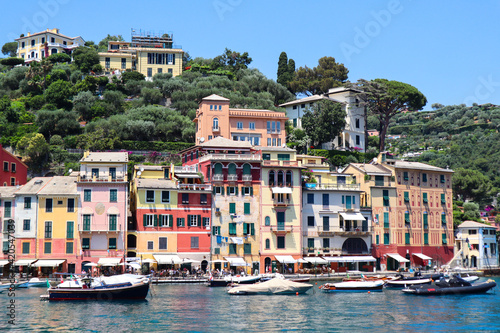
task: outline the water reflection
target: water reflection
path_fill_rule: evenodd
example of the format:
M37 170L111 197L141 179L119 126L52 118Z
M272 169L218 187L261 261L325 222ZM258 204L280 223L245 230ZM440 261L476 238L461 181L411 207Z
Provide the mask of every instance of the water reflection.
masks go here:
M461 296L422 297L402 294L399 290L387 290L369 293L320 293L316 284L314 290L305 295L267 296L229 296L223 288L210 288L200 285L167 285L154 287L153 297L149 296L147 301L79 302L40 302L38 296L46 291L42 289L19 290L16 295L16 315L18 331L76 331L105 332L123 331L127 332L164 331L218 332L237 331L259 332L266 331L360 331L365 330L385 332L389 330L414 332L425 330L496 330L500 321L500 301L496 294ZM0 329L7 328L6 321L1 321ZM0 299L7 301L6 295L0 293Z

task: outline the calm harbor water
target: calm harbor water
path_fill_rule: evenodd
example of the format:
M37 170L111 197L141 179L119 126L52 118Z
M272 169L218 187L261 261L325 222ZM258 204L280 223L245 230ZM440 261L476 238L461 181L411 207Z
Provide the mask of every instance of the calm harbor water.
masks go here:
M39 295L47 293L43 288L22 289L16 292L16 330L22 331L101 332L154 332L158 331L221 332L239 331L252 332L275 331L319 331L324 332L347 331L403 331L407 332L422 331L500 331L500 295L497 288L488 294L429 297L406 295L398 290L386 290L382 292L325 294L318 290L319 283L307 295L267 296L231 296L225 293L225 288L210 288L203 285L154 285L152 294L145 301L91 302L48 302L39 300ZM12 326L7 324L7 310L3 310L1 315L0 330L13 331ZM0 295L5 309L9 299L5 292ZM500 283L500 278L495 278L496 283ZM479 282L487 280L483 277Z

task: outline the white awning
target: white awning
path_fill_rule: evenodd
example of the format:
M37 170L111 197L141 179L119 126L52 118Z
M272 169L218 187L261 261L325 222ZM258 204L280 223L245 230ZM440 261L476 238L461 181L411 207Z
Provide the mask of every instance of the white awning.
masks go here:
M119 264L121 260L121 257L117 258L100 258L98 262L99 265L106 266L115 266Z
M159 264L182 264L182 259L177 255L173 255L153 254L153 256L158 263Z
M272 190L272 193L277 193L292 194L292 189L288 187L274 187L270 190Z
M305 257L304 259L308 262L312 264L328 264L328 261L322 258L316 257Z
M230 264L230 266L247 266L247 265L244 259L240 257L224 257Z
M413 253L413 255L419 257L420 259L427 260L432 260L432 258L424 254L420 253Z
M370 256L338 256L334 257L324 257L327 261L332 262L375 262L376 260L374 257Z
M17 260L14 264L14 266L28 266L33 264L38 259L20 259L22 260Z
M296 263L297 261L290 255L275 255L275 259L281 263Z
M345 220L352 220L361 221L365 220L365 218L362 214L358 213L340 213L340 214L344 219Z
M56 267L65 262L67 260L63 260L45 259L40 259L34 264L32 265L35 267Z
M9 260L0 260L0 267L2 267L8 264L9 264Z
M401 263L401 262L405 263L403 262L408 262L410 261L400 255L396 253L397 254L393 253L390 253L386 255L392 258Z
M301 258L296 261L299 263L308 263L308 261L304 260L306 259Z

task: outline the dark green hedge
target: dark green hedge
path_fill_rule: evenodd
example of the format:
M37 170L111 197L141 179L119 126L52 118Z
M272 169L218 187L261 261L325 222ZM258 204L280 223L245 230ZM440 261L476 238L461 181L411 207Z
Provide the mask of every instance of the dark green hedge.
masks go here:
M158 151L162 151L177 152L190 147L194 146L194 143L176 142L147 141L138 141L126 140L121 142L121 148L128 150L139 150Z

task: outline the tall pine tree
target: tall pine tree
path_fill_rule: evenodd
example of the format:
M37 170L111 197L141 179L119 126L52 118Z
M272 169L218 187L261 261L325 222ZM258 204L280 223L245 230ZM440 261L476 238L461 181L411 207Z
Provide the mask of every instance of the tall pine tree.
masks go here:
M277 78L277 82L288 88L288 82L290 82L293 78L295 71L295 63L293 59L288 60L286 52L282 52L280 55L278 63Z

